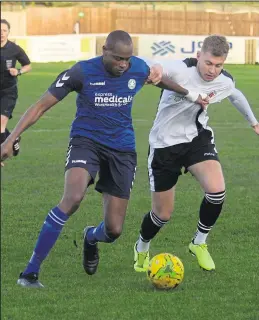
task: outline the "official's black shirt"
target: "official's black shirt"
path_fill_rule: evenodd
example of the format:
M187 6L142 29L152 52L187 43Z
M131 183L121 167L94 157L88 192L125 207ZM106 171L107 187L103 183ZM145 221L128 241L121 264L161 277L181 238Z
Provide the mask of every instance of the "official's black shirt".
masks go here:
M1 57L0 78L0 82L1 86L0 90L2 90L15 86L17 83L17 77L11 76L8 70L10 68L15 68L17 60L22 66L30 64L30 61L28 57L22 48L14 43L8 40L5 46L1 47Z

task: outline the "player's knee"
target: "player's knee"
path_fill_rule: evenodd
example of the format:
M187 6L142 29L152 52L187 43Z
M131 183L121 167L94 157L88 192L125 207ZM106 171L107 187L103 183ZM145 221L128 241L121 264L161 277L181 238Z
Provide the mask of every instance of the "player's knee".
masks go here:
M71 196L69 199L70 205L73 207L77 208L79 207L81 202L83 198L82 194L78 193L76 193L72 195Z
M153 206L152 212L153 211L155 213L158 218L166 221L170 220L171 217L174 210L174 206L173 204L169 206L159 206L161 207Z
M205 198L209 203L214 204L223 204L224 200L225 200L226 192L225 190L223 191L211 193L205 193Z
M74 213L79 207L81 202L83 198L83 195L80 193L72 193L74 194L66 195L62 198L61 205L63 207L65 207L65 212L67 212L70 214Z
M108 242L113 242L117 239L119 238L122 233L122 226L115 226L111 228L106 227L105 230L106 235L109 239L110 241Z

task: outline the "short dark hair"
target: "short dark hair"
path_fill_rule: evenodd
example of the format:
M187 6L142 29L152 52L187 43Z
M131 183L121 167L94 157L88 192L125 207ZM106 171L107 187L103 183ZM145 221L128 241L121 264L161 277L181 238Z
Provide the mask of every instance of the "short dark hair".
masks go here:
M11 27L9 22L5 19L1 19L1 25L2 23L7 25L7 26L10 31L10 27Z
M129 34L126 32L122 30L116 30L112 32L107 36L107 37L105 45L107 49L111 50L112 49L113 49L117 42L121 42L126 45L132 45L132 40Z
M210 52L212 55L217 57L222 56L228 55L229 49L229 45L225 36L219 35L211 35L207 37L206 37L203 43L201 50L204 52Z

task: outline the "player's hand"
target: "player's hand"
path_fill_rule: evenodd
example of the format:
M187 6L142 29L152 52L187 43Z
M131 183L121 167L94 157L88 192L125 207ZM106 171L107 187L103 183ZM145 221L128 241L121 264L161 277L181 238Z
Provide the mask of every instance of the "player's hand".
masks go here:
M253 129L258 136L259 134L259 123L255 124L257 125L252 126Z
M161 65L159 64L154 64L150 69L150 74L147 80L147 83L151 83L155 85L156 85L161 81L163 74L163 69Z
M7 140L1 144L1 166L4 166L2 162L8 158L11 158L13 155L13 142L11 141L7 141Z
M190 90L186 96L185 96L189 101L194 102L198 104L200 104L204 111L205 110L206 110L209 103L209 97L205 94L191 91Z
M18 74L18 70L15 68L10 68L9 71L10 75L15 76L19 75Z
M209 97L205 94L199 94L198 99L194 102L201 105L199 106L203 107L201 108L206 111L208 107L209 101Z

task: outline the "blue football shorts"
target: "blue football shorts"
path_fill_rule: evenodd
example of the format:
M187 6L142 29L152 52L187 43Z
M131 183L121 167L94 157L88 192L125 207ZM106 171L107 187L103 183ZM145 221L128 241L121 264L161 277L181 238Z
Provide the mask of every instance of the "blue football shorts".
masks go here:
M71 139L68 148L65 166L65 170L69 170L70 168L77 167L85 168L92 178L89 185L94 184L98 172L99 178L94 189L101 193L107 193L114 196L125 199L129 199L135 176L137 161L137 157L136 152L124 152L113 149L82 136L77 136L72 138Z

